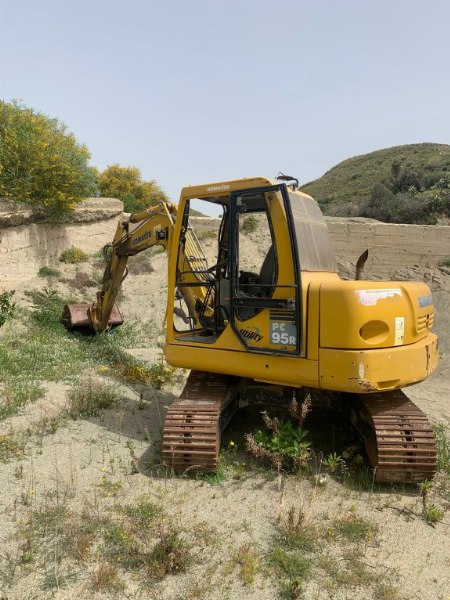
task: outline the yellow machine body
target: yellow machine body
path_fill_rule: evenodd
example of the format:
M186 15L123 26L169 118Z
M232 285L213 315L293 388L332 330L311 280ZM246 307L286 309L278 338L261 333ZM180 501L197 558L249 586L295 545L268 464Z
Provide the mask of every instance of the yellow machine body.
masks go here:
M361 281L365 252L356 265L357 281L346 281L339 278L326 223L316 201L283 181L253 178L183 188L178 206L166 202L121 220L112 243L105 248L106 267L96 303L65 306L63 318L69 327L88 326L99 332L123 321L114 299L126 274L127 258L159 244L168 252L168 284L165 356L168 364L192 370L180 397L172 402L166 414L162 443L163 463L180 473L191 469L216 470L221 432L241 405L245 406L245 390L255 386L273 392L280 388L285 398L300 388L326 389L334 407L343 409L363 441L377 482L419 482L431 479L436 469L436 447L432 428L425 415L401 392L401 388L422 381L435 370L439 359L437 338L432 332L434 309L430 288L422 282ZM200 202L204 214L220 215L214 221L197 217ZM255 230L250 253L245 232ZM202 232L201 222L216 227ZM199 241L206 236L209 244Z
M424 380L438 365L438 346L436 337L431 331L434 315L431 293L427 285L417 282L344 281L340 279L333 265L331 248L322 247L330 244L325 222L315 201L310 197L296 190L289 190L288 199L277 181L259 178L188 187L182 190L169 256L166 360L174 366L240 376L264 382L297 387L305 386L332 390L363 393L396 389ZM251 204L260 189L265 202L260 205L254 200L254 206L268 215L277 261L277 278L269 298L260 300L253 316L240 317L240 302L253 302L240 288L238 281L231 281L233 265L228 270L219 268L209 283L187 265L183 242L187 221L179 217L189 213L189 203L196 198L228 208L231 201ZM216 299L216 310L222 310L221 324L217 331L206 331L200 323L194 324L188 333L177 331L174 321L173 303L180 280L180 273L184 273L183 282L197 285L199 304L204 301L208 285ZM235 295L232 307L217 306L222 283L231 286L230 295ZM222 232L229 246L238 245L236 237L240 224L236 223L233 232ZM225 226L231 229L231 219L249 217L248 206L245 212L237 212L226 217ZM303 204L301 213L292 211L296 202ZM301 235L307 237L292 244L292 237ZM311 256L305 261L301 253L303 247ZM312 270L318 264L322 270ZM190 311L196 302L192 298ZM231 260L228 252L224 260ZM317 246L311 254L311 245ZM274 306L279 299L280 308Z

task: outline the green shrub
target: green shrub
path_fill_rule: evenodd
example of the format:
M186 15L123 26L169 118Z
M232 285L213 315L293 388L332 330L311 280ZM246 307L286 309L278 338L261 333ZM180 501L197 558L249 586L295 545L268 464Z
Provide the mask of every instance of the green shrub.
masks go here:
M275 465L278 471L283 467L293 470L297 470L305 466L310 455L309 447L311 443L307 440L308 432L301 427L295 427L291 421L284 421L276 417L272 419L265 413L263 413L263 419L269 431L258 430L254 435L247 433L246 440L247 450L256 457L267 458Z
M40 268L38 272L38 276L43 278L46 277L59 277L61 272L56 269L46 266L44 266Z
M106 385L104 382L88 380L80 383L73 388L69 394L69 404L68 413L71 418L76 419L79 417L88 417L100 415L101 410L111 407L118 398L116 388L111 385Z
M2 326L6 321L9 318L14 314L15 304L12 299L15 292L14 290L11 291L5 291L0 294L0 326Z
M15 102L9 103L0 100L0 195L16 201L27 203L38 209L54 214L67 212L86 196L91 196L97 194L96 179L96 171L87 164L90 157L87 147L77 142L73 134L68 132L65 125L58 121Z
M73 247L69 249L64 251L63 251L59 258L59 261L64 263L75 264L85 262L89 259L89 256L82 250L78 248Z
M245 234L249 234L255 232L258 227L258 222L257 218L253 215L250 215L244 219L243 220L241 226L241 231Z
M155 180L147 181L142 180L141 171L136 167L123 167L118 164L114 164L107 167L99 176L98 181L100 192L103 197L111 197L120 199L124 204L124 210L131 213L138 212L167 199L166 195L160 188Z

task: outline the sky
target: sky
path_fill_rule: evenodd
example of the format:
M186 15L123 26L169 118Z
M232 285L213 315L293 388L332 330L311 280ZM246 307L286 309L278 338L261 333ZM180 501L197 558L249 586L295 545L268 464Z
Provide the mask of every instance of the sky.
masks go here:
M62 121L91 152L91 163L101 170L113 163L140 168L144 179L155 179L174 202L183 186L256 176L273 177L280 171L297 177L302 184L313 180L347 158L391 146L423 142L450 143L450 1L424 0L318 0L314 1L254 0L33 0L0 0L0 100L15 100Z

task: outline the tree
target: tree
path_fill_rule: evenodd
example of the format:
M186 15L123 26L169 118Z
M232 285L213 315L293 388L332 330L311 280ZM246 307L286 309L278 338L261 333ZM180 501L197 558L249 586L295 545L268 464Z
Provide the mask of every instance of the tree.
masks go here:
M120 199L124 204L124 208L126 212L137 212L153 205L157 204L162 200L167 200L167 196L160 188L155 180L147 181L143 181L140 170L136 167L123 167L116 163L107 167L99 176L98 181L100 192L103 197L111 197Z
M86 197L97 194L96 177L96 170L88 165L90 154L86 146L79 144L73 134L68 132L66 127L63 123L15 102L0 101L0 196L28 204L52 214L70 211L79 202Z
M378 183L373 186L370 198L366 205L362 208L361 212L362 216L373 218L390 223L395 201L395 197L391 190L389 190L383 183Z

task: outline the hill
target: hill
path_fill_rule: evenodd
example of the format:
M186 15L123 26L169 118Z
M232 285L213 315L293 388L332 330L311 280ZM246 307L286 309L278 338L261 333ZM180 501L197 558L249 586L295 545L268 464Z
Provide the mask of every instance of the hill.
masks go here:
M422 143L388 148L348 159L335 166L318 179L301 186L301 190L310 194L317 199L324 213L333 216L366 216L389 222L418 223L435 223L450 215L450 145L442 144Z

